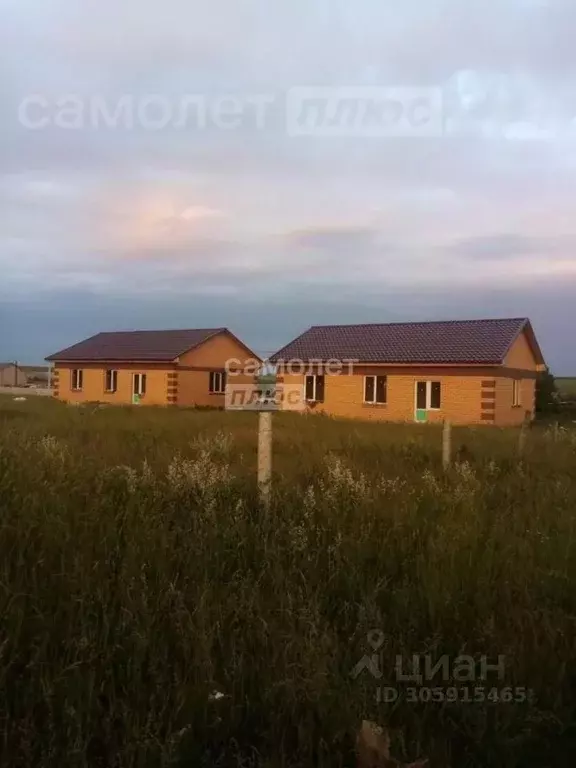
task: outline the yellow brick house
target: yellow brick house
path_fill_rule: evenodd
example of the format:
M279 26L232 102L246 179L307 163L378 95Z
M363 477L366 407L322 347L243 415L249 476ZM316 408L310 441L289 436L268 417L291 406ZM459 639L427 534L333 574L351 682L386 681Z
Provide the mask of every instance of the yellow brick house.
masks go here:
M473 424L516 425L535 415L535 386L538 373L546 367L530 321L526 318L413 323L313 326L269 358L277 367L279 383L301 389L302 395L298 409L313 412L336 416L371 420L438 423L446 419L456 424Z
M236 382L254 382L254 361L260 360L247 346L225 327L208 329L124 331L100 333L45 358L53 364L54 397L70 403L99 402L114 404L175 405L224 407L228 373L234 373Z

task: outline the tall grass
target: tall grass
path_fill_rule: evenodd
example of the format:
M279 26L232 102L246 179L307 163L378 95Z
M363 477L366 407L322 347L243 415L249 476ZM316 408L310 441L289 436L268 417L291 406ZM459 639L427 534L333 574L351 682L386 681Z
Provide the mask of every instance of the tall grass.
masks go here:
M576 754L575 696L576 692L576 437L566 428L533 430L521 463L516 456L516 430L456 430L455 445L467 456L447 474L441 473L439 429L347 423L320 417L275 415L275 478L271 508L259 507L254 478L256 426L255 415L147 409L74 410L51 402L0 403L0 716L3 722L2 761L10 766L352 766L354 731L364 717L392 726L395 755L406 760L427 754L433 766L569 766ZM377 687L391 686L406 694L408 684L395 679L394 660L417 654L505 658L505 679L460 685L521 686L534 691L532 700L521 703L411 703L405 695L390 704L376 702ZM381 630L381 678L351 674L357 662L372 651L366 636L373 629Z

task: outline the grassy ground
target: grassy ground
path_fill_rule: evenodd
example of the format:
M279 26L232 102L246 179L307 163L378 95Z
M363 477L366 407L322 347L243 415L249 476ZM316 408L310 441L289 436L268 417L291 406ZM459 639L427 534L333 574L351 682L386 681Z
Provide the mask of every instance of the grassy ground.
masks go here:
M558 391L562 397L567 397L576 398L576 377L566 377L560 378L556 378L555 380Z
M405 760L428 755L432 767L569 766L576 753L576 432L569 428L533 427L520 462L517 430L455 429L454 442L460 461L445 475L440 466L441 431L434 427L363 424L287 414L274 415L275 494L269 511L259 507L254 483L257 415L186 410L69 408L40 398L18 403L7 397L0 400L0 708L3 762L12 766L353 766L353 732L365 717L392 727L394 755ZM464 682L453 668L449 680L423 681L423 687L457 688L458 702L411 702L416 683L397 679L394 659L416 654L443 657L473 656L477 663ZM378 653L378 678L365 671L356 678L350 673L365 654L375 653L367 634ZM505 688L530 690L528 701L480 701L494 688L506 699ZM505 656L502 680L492 671L481 681L481 657L493 662ZM397 689L396 702L377 702L378 686ZM464 687L479 700L466 703Z

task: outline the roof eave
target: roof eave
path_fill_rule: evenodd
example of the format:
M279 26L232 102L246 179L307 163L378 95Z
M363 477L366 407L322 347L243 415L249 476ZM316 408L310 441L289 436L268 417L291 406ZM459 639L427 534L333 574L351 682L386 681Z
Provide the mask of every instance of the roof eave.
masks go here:
M397 361L371 360L352 360L347 357L338 358L338 356L334 356L330 358L311 358L296 357L285 359L278 359L270 358L270 363L287 364L291 362L300 362L304 364L324 365L339 359L349 362L358 367L365 366L412 367L418 366L423 367L484 367L488 366L493 367L502 365L502 361L498 359L493 359L481 361Z

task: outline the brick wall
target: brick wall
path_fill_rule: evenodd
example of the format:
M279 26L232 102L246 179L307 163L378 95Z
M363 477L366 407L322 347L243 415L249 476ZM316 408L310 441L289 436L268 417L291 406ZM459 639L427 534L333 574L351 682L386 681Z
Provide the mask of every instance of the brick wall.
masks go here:
M520 425L525 419L528 411L529 418L533 418L535 407L535 389L536 383L534 379L520 379L520 406L513 406L513 378L509 377L501 377L496 380L496 419L495 423L500 426L509 426Z
M416 386L417 381L439 381L441 385L441 409L427 411L428 423L440 423L446 418L457 424L474 423L479 424L484 423L481 416L481 396L483 375L438 369L432 370L406 369L402 372L380 368L359 368L351 374L327 375L325 379L325 402L310 408L315 412L321 412L340 417L384 421L414 421ZM387 405L364 404L364 375L387 375ZM286 375L282 377L284 384L304 387L304 376Z
M506 357L504 365L509 368L522 369L533 371L537 371L537 364L526 335L523 332L516 340L510 349Z
M185 406L209 406L221 408L225 407L225 396L221 394L209 393L210 372L224 372L229 361L236 361L234 367L241 370L253 359L246 348L230 335L223 333L208 340L204 344L180 357L177 367L178 379L177 404ZM254 384L254 375L236 375L228 377L229 383L244 384Z
M518 425L526 418L526 411L531 417L534 412L535 380L531 378L520 379L520 407L513 407L513 378L499 375L500 370L496 368L477 374L471 368L470 373L443 371L409 373L380 368L377 374L356 372L352 374L326 375L324 402L312 406L307 405L305 410L342 417L366 420L415 422L415 401L416 381L439 381L441 385L441 409L427 411L427 422L440 424L445 418L456 424L475 424L507 426ZM364 375L381 375L387 375L387 405L372 405L364 403ZM282 380L286 385L297 386L304 392L305 375L283 375Z
M133 381L133 374L138 373L146 374L146 395L141 399L142 404L157 405L166 405L167 398L168 375L171 369L165 366L126 364L109 365L81 363L67 364L59 363L54 371L55 379L54 396L67 402L100 402L114 404L128 404L132 403ZM107 368L118 371L116 392L106 392L105 387ZM83 371L83 384L82 391L72 391L72 372L75 368Z
M527 416L533 419L535 411L535 396L536 382L534 376L538 366L526 335L522 333L517 339L506 357L503 372L509 374L496 379L496 424L503 426L520 425ZM513 397L514 379L520 380L520 406L514 406ZM524 377L522 371L526 372Z

